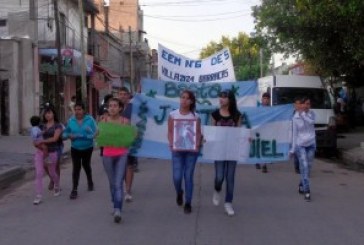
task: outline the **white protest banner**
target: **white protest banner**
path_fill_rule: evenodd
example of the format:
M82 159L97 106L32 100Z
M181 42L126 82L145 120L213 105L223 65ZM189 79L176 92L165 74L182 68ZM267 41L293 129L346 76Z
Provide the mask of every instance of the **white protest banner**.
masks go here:
M204 140L202 152L203 158L207 160L218 161L231 161L246 162L249 157L250 147L250 141L249 141L251 134L250 130L245 128L231 127L204 126L203 129Z
M238 160L239 163L250 164L283 161L288 159L291 140L291 119L293 112L293 105L282 105L271 107L239 107L239 110L245 118L242 127L236 129L244 131L246 128L251 130L251 139L249 142L249 158L245 160ZM138 128L138 135L134 145L130 150L129 154L140 157L147 157L165 159L171 159L171 154L167 138L167 126L169 113L173 110L179 108L179 102L152 97L141 94L136 94L133 99L132 120L132 124ZM209 127L210 123L211 114L217 107L213 105L205 105L197 105L197 112L201 120L202 127L202 131L206 132L204 128ZM207 153L203 148L200 158L200 162L211 162L211 160L204 159ZM223 127L214 127L216 131ZM235 137L231 142L236 143Z
M225 48L219 51L207 58L200 60L191 59L182 55L176 53L160 44L158 45L158 76L160 80L180 82L231 82L236 81L232 59L229 49Z

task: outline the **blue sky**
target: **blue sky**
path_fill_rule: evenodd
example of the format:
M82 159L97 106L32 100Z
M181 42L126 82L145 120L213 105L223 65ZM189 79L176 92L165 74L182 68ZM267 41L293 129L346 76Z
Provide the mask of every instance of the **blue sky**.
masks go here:
M219 41L223 35L231 37L235 37L240 31L249 34L254 31L254 26L251 7L260 4L261 0L138 0L144 13L144 29L147 33L145 37L149 40L150 47L157 49L159 43L179 53L191 58L197 58L201 48L205 47L210 41Z

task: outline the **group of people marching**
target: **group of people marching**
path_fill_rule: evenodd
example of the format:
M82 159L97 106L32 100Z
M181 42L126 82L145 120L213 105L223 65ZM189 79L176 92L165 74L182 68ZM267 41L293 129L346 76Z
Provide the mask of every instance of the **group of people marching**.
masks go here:
M42 117L34 116L30 120L32 125L31 134L36 151L34 156L35 168L35 190L36 196L33 202L36 206L43 201L43 176L46 171L50 178L48 189L54 191L54 196L59 196L61 192L60 183L60 163L63 145L63 140L71 139L72 175L72 190L69 196L70 200L77 199L81 167L83 168L86 174L88 191L93 191L95 188L92 176L91 159L94 147L95 137L99 134L98 123L114 125L130 125L132 107L130 101L131 96L127 88L123 87L119 92L118 98L109 95L105 97L104 104L100 109L97 121L86 113L84 103L76 101L72 104L72 114L65 127L60 123L54 110L51 106L44 109ZM191 90L185 90L181 93L179 108L170 112L168 120L168 141L172 155L172 176L176 194L176 202L178 206L182 206L186 214L192 213L192 205L194 172L200 149L203 143L200 118L196 110L196 96ZM295 99L295 111L292 119L293 131L292 146L290 152L295 158L298 163L298 171L301 177L298 188L299 192L304 194L304 200L311 201L309 177L316 147L314 126L315 116L310 109L310 100L306 96ZM113 215L114 222L119 223L124 200L132 201L131 190L137 158L128 155L128 147L111 145L104 145L100 150L103 164L109 183L112 203L114 208ZM224 202L224 209L227 215L231 216L235 214L232 204L234 193L234 180L237 161L215 161L215 174L212 201L217 207L220 203L220 195L224 179L226 183L226 192ZM241 127L244 123L244 118L238 110L234 92L230 90L226 90L219 93L219 108L211 113L211 125L221 127ZM196 151L184 150L177 150L173 149L174 119L196 120L197 124L196 131ZM266 92L262 97L262 104L268 107L270 96ZM262 172L267 172L267 167L264 163Z
M180 107L170 113L168 121L168 139L170 148L172 152L173 181L176 193L176 202L178 206L184 205L184 211L187 215L192 212L193 179L195 166L198 156L198 151L173 151L173 120L178 119L192 119L197 120L196 140L198 149L202 145L201 125L199 116L196 112L196 99L194 93L188 90L181 92L180 101ZM300 179L298 187L298 192L303 195L306 202L311 200L309 177L314 157L316 146L316 141L314 125L315 120L315 116L314 112L310 110L310 98L303 96L295 98L295 110L292 119L292 146L290 150L290 154L295 160L295 168L297 173L300 173ZM220 203L220 194L222 189L222 185L225 179L226 185L226 192L224 202L224 210L229 217L235 214L232 204L234 193L234 180L237 161L214 161L215 168L214 189L212 197L212 203L217 207ZM244 123L244 117L238 110L234 92L230 90L226 90L219 93L219 108L212 112L210 121L212 126L235 127L241 127ZM262 106L268 106L270 101L270 96L267 92L262 95ZM267 173L267 165L263 163L262 172ZM184 191L182 185L182 180L184 180ZM259 168L261 167L258 163L255 167Z
M72 188L69 198L73 200L78 198L78 190L81 168L84 169L87 179L87 187L89 192L95 189L92 174L91 159L94 148L95 138L99 132L96 121L111 124L126 125L130 124L131 111L130 96L129 90L124 87L120 89L118 99L111 95L105 96L104 105L101 109L97 121L91 116L86 113L85 106L82 102L74 100L70 109L72 113L65 126L60 123L53 107L49 105L43 110L42 117L36 116L31 117L30 122L32 126L31 133L33 144L36 150L34 155L35 173L35 198L32 204L39 205L43 200L43 177L45 172L50 177L49 190L54 192L54 196L58 196L61 194L60 181L60 164L63 148L63 141L68 139L71 141L72 175ZM109 181L110 189L114 210L114 221L119 223L121 219L121 213L123 200L132 201L131 190L133 175L136 170L137 159L132 156L128 156L128 148L122 147L104 146L101 151L103 166ZM124 179L126 184L126 187L124 191Z

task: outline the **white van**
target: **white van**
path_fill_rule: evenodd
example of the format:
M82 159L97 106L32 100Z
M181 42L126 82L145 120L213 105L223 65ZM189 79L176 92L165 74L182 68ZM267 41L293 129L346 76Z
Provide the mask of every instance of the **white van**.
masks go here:
M319 76L279 75L272 76L269 76L258 79L258 84L260 96L260 99L263 93L268 92L271 96L271 105L277 105L293 103L295 98L299 96L308 96L311 101L311 107L316 115L315 130L316 128L316 139L317 147L327 151L328 152L335 152L336 148L336 131L335 116L333 108L334 103L334 99L328 92Z

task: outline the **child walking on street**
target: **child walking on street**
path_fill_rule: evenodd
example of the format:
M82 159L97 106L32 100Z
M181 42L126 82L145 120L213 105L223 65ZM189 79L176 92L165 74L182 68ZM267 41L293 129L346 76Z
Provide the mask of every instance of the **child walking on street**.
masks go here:
M304 199L307 201L311 201L310 184L309 178L312 165L314 158L316 147L316 140L314 124L315 122L315 116L314 112L310 108L310 100L307 96L301 99L301 105L295 113L293 120L293 130L292 147L290 151L291 154L296 154L299 161L300 174L299 193L304 195Z
M261 102L261 106L270 106L270 94L266 92L267 93L263 93ZM256 164L256 169L262 169L262 173L266 173L268 172L267 163L263 163L262 166L260 164Z

